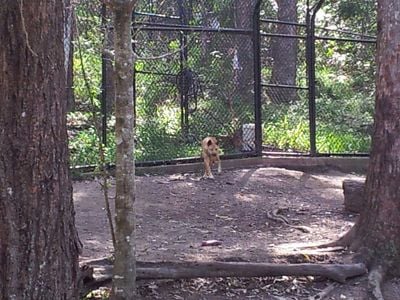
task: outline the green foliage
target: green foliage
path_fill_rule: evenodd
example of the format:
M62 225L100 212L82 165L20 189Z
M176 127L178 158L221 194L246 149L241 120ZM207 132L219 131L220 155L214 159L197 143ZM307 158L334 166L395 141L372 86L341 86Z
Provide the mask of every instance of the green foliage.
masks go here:
M317 133L316 140L318 153L366 153L369 151L371 139L369 134L362 125L372 123L370 108L367 104L362 102L362 99L356 98L341 100L340 95L350 92L347 88L336 84L326 80L325 82L328 86L325 90L334 89L337 96L339 97L335 100L330 97L323 98L319 98L317 102ZM265 121L263 125L263 143L271 148L279 150L287 150L304 152L308 152L310 148L310 137L308 115L307 99L300 98L299 102L289 105L282 104L280 105L270 103L264 105L263 114Z
M329 42L320 44L325 51L320 51L316 72L317 78L317 151L323 153L368 153L371 139L369 132L365 129L373 123L374 99L374 46L362 44Z
M99 164L99 138L97 132L94 128L90 128L85 130L80 130L74 135L69 139L70 159L70 164L74 166L81 165L95 165ZM115 141L113 132L108 132L107 139L107 147L104 148L105 154L105 161L108 163L113 163L115 160Z
M99 97L100 93L101 73L101 59L102 39L100 15L98 9L99 6L92 2L83 2L76 7L75 12L78 20L77 27L77 33L74 43L73 69L74 75L74 81L75 111L68 113L69 138L70 160L70 165L87 165L99 163L99 131L95 128L99 128L100 118L100 102ZM108 140L111 149L105 149L106 162L114 162L114 151L112 151L114 141L113 137L109 135Z
M317 149L319 153L368 153L370 146L370 138L368 135L352 131L347 131L343 129L345 128L340 128L336 131L334 127L323 126L318 127L316 140L317 144Z
M332 1L329 6L326 7L326 9L331 15L332 20L342 28L358 29L354 31L360 31L361 28L361 33L374 35L376 32L376 22L377 0L342 0L340 1Z
M101 22L98 13L93 6L91 7L88 2L87 6L82 4L76 7L76 13L78 21L78 31L79 31L74 43L74 55L73 59L74 73L74 91L76 106L76 110L89 111L98 110L100 105L99 99L101 82L101 63L102 35L100 26Z
M278 104L264 104L263 115L266 120L263 125L263 144L279 150L283 150L308 151L310 147L309 141L309 132L308 113L305 101L300 101L292 105Z

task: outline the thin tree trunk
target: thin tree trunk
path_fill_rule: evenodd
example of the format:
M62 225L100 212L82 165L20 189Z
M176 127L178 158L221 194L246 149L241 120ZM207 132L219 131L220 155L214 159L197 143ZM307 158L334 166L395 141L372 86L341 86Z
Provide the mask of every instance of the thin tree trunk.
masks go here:
M134 158L133 154L134 150L134 121L133 100L134 96L133 91L133 69L134 71L132 46L131 24L132 12L136 1L124 0L114 0L110 2L114 13L115 65L115 94L116 105L115 109L116 121L115 129L116 131L116 195L115 199L116 219L116 242L112 297L114 299L134 299L136 292L135 230L135 213L134 209L135 195L135 183L134 179L135 173Z
M273 66L272 70L271 83L275 84L288 85L292 86L296 85L297 60L298 40L293 38L274 37L272 41L271 50L271 54L273 58ZM278 21L297 22L297 0L278 0ZM295 101L297 98L296 90L288 88L287 89L277 88L271 88L270 94L273 101L277 103L289 103ZM292 25L278 24L275 33L280 34L293 35L297 34L297 27Z
M68 156L66 122L66 54L64 50L64 18L65 8L69 1L54 0L20 1L5 1L0 7L0 208L0 299L78 299L78 254L80 246L74 222L74 211L72 197L72 186L68 169Z
M238 54L232 54L238 56L232 61L235 61L234 65L234 81L236 93L240 95L242 101L250 102L254 100L253 93L253 72L254 66L253 62L254 58L253 47L253 42L249 37L241 35L236 36L236 43L235 50ZM236 0L234 3L235 28L242 29L252 29L254 20L254 11L257 0L246 1Z

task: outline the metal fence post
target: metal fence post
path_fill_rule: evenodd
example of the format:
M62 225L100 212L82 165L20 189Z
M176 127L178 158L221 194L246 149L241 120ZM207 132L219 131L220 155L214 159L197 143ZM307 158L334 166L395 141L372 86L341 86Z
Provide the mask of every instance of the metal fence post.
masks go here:
M188 43L187 32L185 31L180 34L180 70L181 80L180 78L181 86L181 91L180 95L181 99L181 124L182 132L185 138L189 137L188 136L189 130L188 125L189 127L189 118L188 95L184 88L186 84L186 78L184 72L188 67L187 65L188 57ZM180 23L183 26L188 26L189 21L188 16L188 7L184 4L188 4L184 1L180 0L178 2L179 9Z

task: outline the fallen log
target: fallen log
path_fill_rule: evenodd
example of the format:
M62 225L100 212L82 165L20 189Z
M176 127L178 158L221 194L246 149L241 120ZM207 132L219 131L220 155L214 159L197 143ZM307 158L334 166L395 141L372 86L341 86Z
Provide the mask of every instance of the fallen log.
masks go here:
M348 278L364 274L366 273L366 267L362 264L351 264L345 265L335 264L280 264L258 263L236 262L217 262L201 263L167 263L163 266L156 267L138 268L137 273L138 279L176 279L189 278L212 277L251 277L288 276L305 276L312 275L325 277L343 283Z
M361 180L348 179L344 180L342 185L344 194L344 206L347 211L352 212L360 213L365 205L365 194L364 190L365 184L365 180L363 179Z
M225 277L258 277L289 276L321 276L338 282L343 283L349 278L362 275L366 273L367 269L363 263L354 264L285 264L260 263L240 262L159 262L155 263L137 262L137 279L179 279L202 278ZM94 267L95 278L104 281L111 280L112 276L112 265L105 265Z

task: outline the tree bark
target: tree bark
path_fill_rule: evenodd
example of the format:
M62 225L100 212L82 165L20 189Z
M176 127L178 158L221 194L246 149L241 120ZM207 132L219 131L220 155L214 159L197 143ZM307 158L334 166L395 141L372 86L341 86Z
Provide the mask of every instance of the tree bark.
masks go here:
M0 49L0 294L2 299L78 299L78 255L80 244L75 226L72 196L72 186L68 169L68 156L66 122L67 103L66 98L66 54L64 50L65 32L64 22L67 0L49 0L27 1L5 1L0 7L0 39L2 44Z
M320 246L323 247L339 245L344 246L349 246L350 250L357 252L357 261L362 261L366 263L369 269L369 282L368 299L384 299L381 287L386 275L395 276L400 276L400 184L400 137L399 133L400 127L400 70L399 66L400 32L400 2L396 0L378 0L378 32L376 60L377 64L375 109L374 120L374 132L372 138L372 146L368 171L365 186L365 205L356 223L351 230L337 241Z
M370 271L369 282L369 299L384 299L380 288L385 275L400 276L400 220L399 216L400 212L400 137L399 133L400 125L400 68L398 68L400 43L400 2L396 0L378 0L378 32L376 62L377 60L376 94L374 124L374 131L372 139L372 146L369 165L365 187L365 206L353 228L345 235L337 241L323 246L331 246L336 245L349 246L350 250L357 251L357 260L366 262Z
M134 299L136 294L135 231L135 213L134 209L135 195L135 185L134 144L134 114L133 101L134 97L133 86L133 76L134 66L132 46L131 21L133 9L136 1L128 0L112 0L110 3L114 13L114 20L115 76L115 89L116 93L115 97L116 105L115 109L116 123L115 127L116 135L116 195L115 199L116 221L116 243L112 295L112 299Z
M385 265L397 262L396 268L388 268L394 271L399 271L400 253L400 216L400 137L399 133L400 125L400 68L398 68L400 43L400 20L397 16L400 12L400 2L395 0L379 0L378 5L378 34L377 63L377 88L374 123L375 127L373 137L369 168L366 181L366 200L365 207L355 228L357 234L352 246L356 248L363 247L367 248L373 263Z
M277 84L295 86L296 84L297 61L298 39L293 38L273 37L271 45L271 53L273 60L273 65L271 79L271 84ZM297 22L297 0L278 0L278 21ZM270 93L274 102L279 103L289 103L295 101L297 98L296 89L271 88ZM276 31L275 33L280 34L293 35L297 34L297 27L293 25L277 24Z
M365 191L364 193L365 185L365 180L350 180L343 180L344 205L346 210L350 212L360 213L363 209L365 204Z

